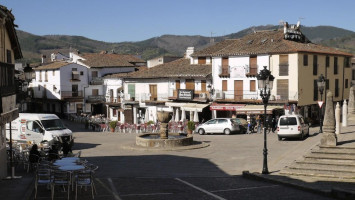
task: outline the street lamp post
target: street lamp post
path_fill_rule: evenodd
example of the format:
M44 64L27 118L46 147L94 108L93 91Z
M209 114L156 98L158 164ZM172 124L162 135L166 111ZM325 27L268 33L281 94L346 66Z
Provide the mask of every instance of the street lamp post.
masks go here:
M29 83L32 81L33 77L34 70L31 68L29 64L27 64L23 71L24 71L25 79L25 80L27 83L27 95L30 96L29 93L28 87L29 89ZM28 111L28 105L27 103L29 102L26 102L27 106L26 107Z
M266 69L268 67L264 66L264 69L260 71L258 75L257 76L258 83L258 87L260 91L260 96L262 99L264 106L264 140L263 159L263 165L262 174L269 174L267 163L267 156L268 152L267 147L267 137L266 130L267 126L266 121L266 110L268 102L273 86L274 76L272 75L270 70Z
M317 83L318 89L320 93L321 99L322 102L322 97L325 86L325 79L322 73L318 78ZM322 113L322 107L320 107L319 115L320 123L320 128L319 133L320 133L324 132L322 130L322 116L323 118Z

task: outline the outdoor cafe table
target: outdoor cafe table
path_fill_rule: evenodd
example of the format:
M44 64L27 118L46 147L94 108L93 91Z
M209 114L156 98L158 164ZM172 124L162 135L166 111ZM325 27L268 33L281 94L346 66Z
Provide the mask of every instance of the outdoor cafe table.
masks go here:
M59 170L68 171L73 171L85 169L85 166L81 165L64 165L66 166L61 166L58 168Z

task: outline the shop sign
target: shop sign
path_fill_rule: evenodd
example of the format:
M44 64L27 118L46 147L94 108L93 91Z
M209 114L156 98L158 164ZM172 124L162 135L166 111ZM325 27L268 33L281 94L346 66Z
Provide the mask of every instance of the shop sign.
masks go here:
M210 110L220 110L231 111L235 111L244 107L245 107L245 104L213 104L210 106Z
M179 89L178 92L178 100L193 100L194 94L194 90Z

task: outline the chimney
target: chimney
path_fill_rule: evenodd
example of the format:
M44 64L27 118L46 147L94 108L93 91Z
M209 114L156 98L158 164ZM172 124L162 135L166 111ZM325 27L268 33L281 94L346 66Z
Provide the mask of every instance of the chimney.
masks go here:
M284 34L288 33L287 32L288 27L288 23L286 22L284 22Z
M185 58L191 58L191 54L195 53L194 52L194 47L188 47L185 54Z
M46 55L42 54L41 59L42 64L46 62L45 61Z

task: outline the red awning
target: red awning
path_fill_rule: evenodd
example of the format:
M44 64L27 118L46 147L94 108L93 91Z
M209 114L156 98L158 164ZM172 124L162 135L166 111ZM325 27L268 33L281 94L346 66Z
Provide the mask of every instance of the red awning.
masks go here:
M246 104L213 104L210 106L210 110L218 110L231 111L235 111L242 108L246 106Z

